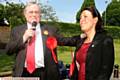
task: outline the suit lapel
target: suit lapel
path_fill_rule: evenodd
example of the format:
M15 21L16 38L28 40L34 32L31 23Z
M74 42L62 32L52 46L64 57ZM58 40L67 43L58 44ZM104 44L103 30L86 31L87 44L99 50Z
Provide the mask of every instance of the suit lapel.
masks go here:
M96 34L95 35L95 36L87 52L87 59L86 57L87 60L85 61L89 61L89 60L93 54L93 50L94 51L96 46L98 46L99 42L100 44L103 38L104 37L100 34L98 33Z
M44 57L45 57L46 53L45 55L46 51L45 53L46 49L46 43L47 35L43 35L45 34L43 33L45 29L45 27L43 26L39 27L41 28L41 32L43 45Z
M21 27L21 32L20 36L23 36L25 32L25 31L27 28L27 24L26 24L22 26Z

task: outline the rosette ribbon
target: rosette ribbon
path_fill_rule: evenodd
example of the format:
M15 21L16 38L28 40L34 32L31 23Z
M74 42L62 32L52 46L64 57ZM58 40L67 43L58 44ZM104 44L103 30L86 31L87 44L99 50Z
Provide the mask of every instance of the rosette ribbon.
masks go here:
M73 57L74 53L75 52L71 51L72 59L72 63L70 65L69 77L71 77L73 73L75 66L74 59L74 55Z
M47 47L51 50L53 59L54 59L55 63L58 63L57 57L56 56L54 50L57 46L57 42L56 38L51 36L52 37L48 37L46 43Z

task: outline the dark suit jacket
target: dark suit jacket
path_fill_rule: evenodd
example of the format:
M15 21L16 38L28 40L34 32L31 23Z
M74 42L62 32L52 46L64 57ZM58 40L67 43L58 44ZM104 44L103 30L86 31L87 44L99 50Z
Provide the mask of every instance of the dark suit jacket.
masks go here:
M9 42L6 47L6 52L9 56L10 55L14 53L16 53L16 59L15 64L13 70L13 76L18 77L20 77L22 74L25 62L26 54L26 43L23 43L23 35L26 29L27 29L27 25L25 24L26 25L19 26L14 28L11 33L11 37ZM59 76L58 65L55 63L51 54L51 52L46 46L46 40L48 36L54 36L56 33L57 35L56 30L56 29L50 26L49 27L46 25L41 25L42 37L43 41L44 57L45 66L44 70L45 70L44 76L44 80L59 80ZM50 35L47 35L43 34L44 30L47 30L49 34ZM55 52L56 54L56 49L54 50Z
M91 45L90 46L87 52L86 65L86 74L85 76L86 80L109 80L110 77L113 69L114 61L114 52L113 39L109 36L108 36L104 33L97 33L94 38ZM58 37L57 39L59 43L59 45L70 46L75 46L76 48L74 58L74 64L75 62L76 63L76 52L79 50L85 39L86 38L82 39L79 37L81 36L75 36L70 38L66 38ZM73 76L70 78L73 80L79 80L77 79L78 77L78 71L76 65L76 64L75 65L75 67Z

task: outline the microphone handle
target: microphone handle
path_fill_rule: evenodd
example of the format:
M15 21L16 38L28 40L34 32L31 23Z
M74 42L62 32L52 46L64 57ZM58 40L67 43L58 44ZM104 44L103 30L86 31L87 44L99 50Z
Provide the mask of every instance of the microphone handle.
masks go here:
M34 30L35 32L36 28L34 25L32 30Z
M28 40L28 44L29 43L31 39L33 36L29 36ZM36 27L35 27L31 30L35 31L36 29Z

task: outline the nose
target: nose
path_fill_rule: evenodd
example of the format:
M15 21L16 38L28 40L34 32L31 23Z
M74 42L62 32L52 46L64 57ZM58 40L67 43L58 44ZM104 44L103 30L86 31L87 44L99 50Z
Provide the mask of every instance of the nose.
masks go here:
M31 14L34 16L36 16L36 13L34 12Z
M85 20L83 18L80 18L80 23L81 23Z

